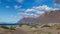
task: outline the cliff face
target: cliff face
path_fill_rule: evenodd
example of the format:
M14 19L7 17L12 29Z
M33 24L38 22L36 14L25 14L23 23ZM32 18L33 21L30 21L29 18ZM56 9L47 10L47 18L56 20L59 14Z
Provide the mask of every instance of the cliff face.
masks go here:
M36 19L39 20L38 23L60 23L60 10L54 10L56 11L45 12L45 13L41 15L42 16Z
M49 11L44 13L40 16L37 18L29 18L31 17L27 18L24 18L19 21L18 22L18 23L22 23L27 24L27 23L32 24L40 24L44 23L42 24L47 23L60 23L60 10L57 10L53 11Z
M28 17L30 18L24 18L17 22L20 24L22 23L23 24L32 24L36 22L36 19L34 18Z

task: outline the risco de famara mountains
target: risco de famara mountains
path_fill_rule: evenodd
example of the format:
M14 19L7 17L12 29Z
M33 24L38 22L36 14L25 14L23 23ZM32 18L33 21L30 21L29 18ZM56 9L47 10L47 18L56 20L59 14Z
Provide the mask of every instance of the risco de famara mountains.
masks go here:
M60 10L56 10L52 11L46 11L38 17L36 18L30 17L26 18L22 18L22 19L18 21L18 24L40 24L53 23L60 23Z

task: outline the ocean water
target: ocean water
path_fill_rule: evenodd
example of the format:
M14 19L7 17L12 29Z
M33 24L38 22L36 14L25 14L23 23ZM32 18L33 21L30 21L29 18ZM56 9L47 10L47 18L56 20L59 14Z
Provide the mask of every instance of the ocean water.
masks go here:
M18 24L0 24L0 26L14 26L18 27L20 25Z

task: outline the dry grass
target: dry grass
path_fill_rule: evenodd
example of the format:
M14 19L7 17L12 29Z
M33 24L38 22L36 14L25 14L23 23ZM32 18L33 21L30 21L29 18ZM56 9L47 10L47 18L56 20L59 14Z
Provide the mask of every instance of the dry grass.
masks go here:
M23 24L22 26L16 27L11 26L11 27L0 26L0 34L5 34L3 33L10 34L60 34L60 24L56 24L52 25L51 23L51 25L47 24L40 26L42 25L27 25Z

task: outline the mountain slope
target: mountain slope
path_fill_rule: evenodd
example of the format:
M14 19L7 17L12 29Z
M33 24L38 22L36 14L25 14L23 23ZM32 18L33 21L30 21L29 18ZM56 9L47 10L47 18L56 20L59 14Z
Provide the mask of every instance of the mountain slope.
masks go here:
M60 10L54 10L56 11L45 12L45 13L40 16L42 17L37 18L38 22L41 23L60 23Z
M24 18L17 22L20 24L32 24L36 22L36 19L31 17L27 18Z
M28 17L29 18L24 18L18 21L19 24L38 24L51 23L60 23L60 10L56 10L54 11L48 11L44 13L40 16L38 18L34 18Z

